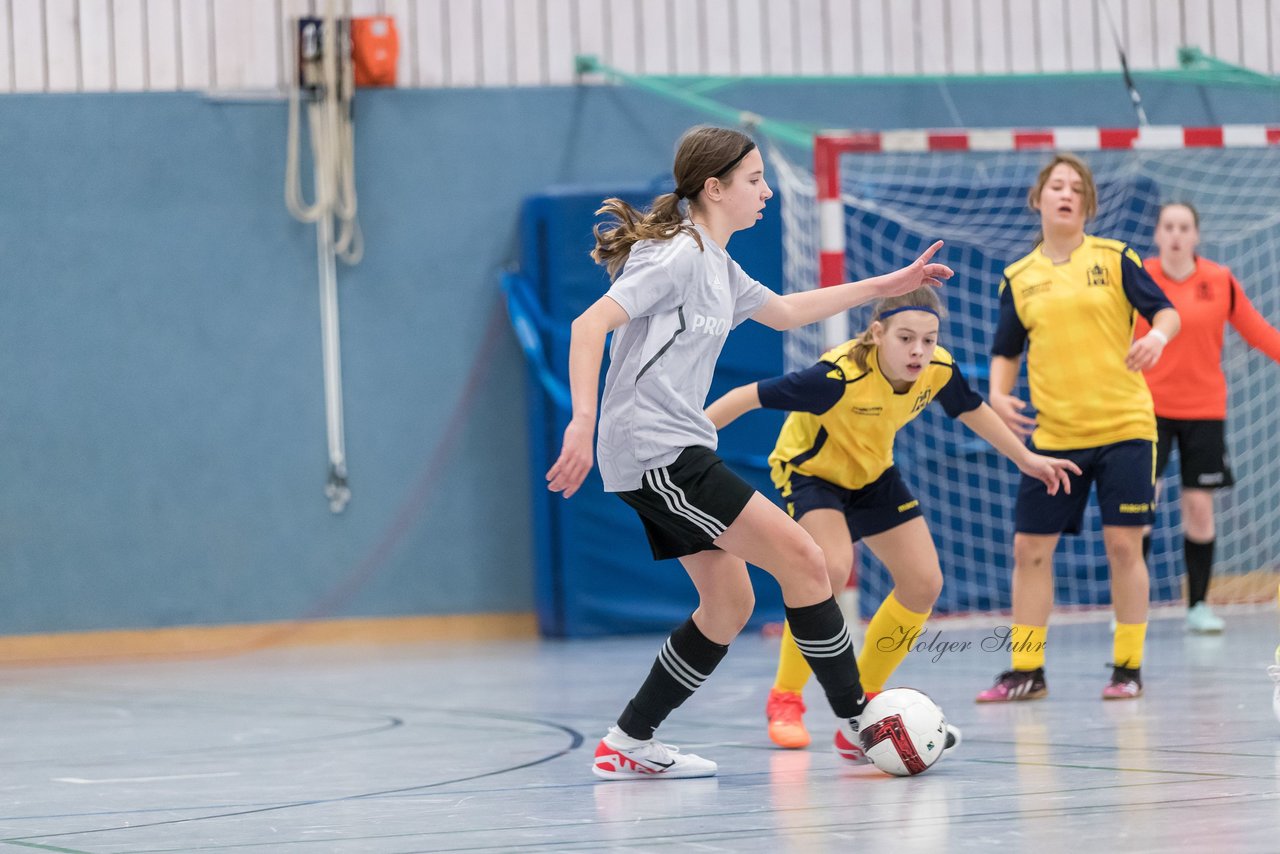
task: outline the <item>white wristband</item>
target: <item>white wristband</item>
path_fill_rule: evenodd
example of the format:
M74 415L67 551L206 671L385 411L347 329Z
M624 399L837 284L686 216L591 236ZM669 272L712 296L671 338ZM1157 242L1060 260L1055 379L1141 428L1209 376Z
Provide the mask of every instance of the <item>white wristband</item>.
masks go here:
M1169 342L1168 336L1159 329L1152 328L1148 334L1160 339L1163 345L1167 345Z

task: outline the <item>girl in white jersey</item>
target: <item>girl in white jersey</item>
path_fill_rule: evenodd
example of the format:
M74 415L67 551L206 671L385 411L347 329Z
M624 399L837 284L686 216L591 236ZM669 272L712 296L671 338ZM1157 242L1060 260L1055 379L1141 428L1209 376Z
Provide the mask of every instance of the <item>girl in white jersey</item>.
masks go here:
M859 282L779 297L743 272L725 250L731 235L758 222L772 193L765 180L763 159L750 137L731 129L698 126L681 137L674 163L675 192L659 196L644 214L617 199L607 200L599 213L612 215L617 222L597 227L594 257L614 278L610 291L574 320L568 361L573 410L559 457L547 474L550 489L571 497L592 467L599 372L606 335L615 330L600 414L598 457L605 490L616 493L639 513L656 559L678 558L699 592L699 607L665 642L646 680L596 749L593 772L605 779L711 776L716 763L657 742L653 730L707 678L751 615L755 600L745 563L763 567L779 581L791 630L837 715L836 747L849 761L865 761L857 739L858 718L865 704L848 630L831 590L822 553L810 535L767 498L757 493L715 456L716 432L703 410L714 367L728 331L748 317L779 331L815 322L875 298L905 293L952 276L950 268L929 261L942 243L936 243L907 268Z

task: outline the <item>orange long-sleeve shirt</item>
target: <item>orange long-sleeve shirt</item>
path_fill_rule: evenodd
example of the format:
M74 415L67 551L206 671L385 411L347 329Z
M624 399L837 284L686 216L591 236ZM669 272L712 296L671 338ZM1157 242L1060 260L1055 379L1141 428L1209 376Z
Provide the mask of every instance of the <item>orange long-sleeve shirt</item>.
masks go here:
M1225 323L1230 322L1248 344L1280 363L1280 330L1273 328L1251 303L1229 268L1198 257L1192 274L1180 281L1173 280L1164 274L1158 257L1146 260L1144 266L1172 303L1181 317L1181 331L1166 347L1158 363L1144 373L1152 394L1156 416L1190 420L1221 420L1226 418L1227 388L1222 366L1222 352ZM1144 336L1151 326L1139 316L1135 329L1135 337Z

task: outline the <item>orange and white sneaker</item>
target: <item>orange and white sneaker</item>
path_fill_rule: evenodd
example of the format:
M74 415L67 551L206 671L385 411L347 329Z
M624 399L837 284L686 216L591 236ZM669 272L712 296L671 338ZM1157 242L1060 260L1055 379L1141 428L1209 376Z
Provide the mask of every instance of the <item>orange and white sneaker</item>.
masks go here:
M766 707L769 737L777 746L788 749L797 749L807 747L812 739L803 722L803 715L806 709L800 693L779 690L775 688L770 690Z
M665 744L655 739L641 741L628 736L615 726L610 729L595 751L593 771L596 776L607 780L712 777L718 772L716 763L693 754L681 754L678 747Z
M856 765L865 765L871 762L866 756L858 735L860 726L859 718L855 717L851 719L840 719L834 738L835 751L845 760Z

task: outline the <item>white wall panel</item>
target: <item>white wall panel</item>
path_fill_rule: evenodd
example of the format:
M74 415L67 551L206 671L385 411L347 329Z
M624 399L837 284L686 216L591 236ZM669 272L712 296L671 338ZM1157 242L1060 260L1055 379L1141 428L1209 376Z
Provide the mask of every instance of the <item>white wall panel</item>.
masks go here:
M977 0L977 35L978 67L979 73L986 74L1006 73L1010 71L1009 50L1006 33L1007 23L1005 16L1008 0Z
M674 65L666 69L666 73L690 75L699 74L701 68L705 67L705 54L709 49L703 31L702 3L698 0L682 0L682 2L670 3L668 29L674 44ZM717 51L721 47L717 43ZM607 57L600 57L607 61Z
M211 32L209 17L211 4L210 0L179 0L178 13L180 31L182 86L186 89L207 89L216 87L213 75Z
M77 17L75 0L47 0L45 10L45 21L44 26L46 59L48 67L48 88L52 91L74 91L83 89L78 44L80 33Z
M984 74L1119 70L1113 25L1134 70L1177 68L1177 47L1191 44L1220 59L1272 75L1280 71L1280 0L336 0L342 14L394 16L400 39L398 85L408 88L575 84L574 55L589 53L623 72L666 75L897 75ZM330 0L0 0L0 91L279 90L293 75L292 20L301 15L322 14Z
M280 64L279 60L280 40L277 10L274 3L237 0L230 2L225 1L211 3L212 19L212 43L215 51L213 65L217 88L232 91L271 89L279 87Z
M1259 30L1265 35L1269 21L1267 0L1239 0L1240 13L1239 18L1245 36L1242 40L1243 53L1239 60L1239 64L1268 73L1272 73L1269 67L1269 46L1267 38L1247 38L1248 31Z
M797 57L795 66L798 74L806 76L819 76L829 73L830 61L830 52L824 38L824 27L827 3L823 0L792 0L791 7L794 47Z
M547 9L545 27L542 37L545 41L546 53L547 83L559 85L573 83L576 78L572 59L579 53L576 32L572 31L571 24L575 19L573 9L578 0L545 0Z
M1039 31L1040 67L1047 69L1066 69L1068 60L1067 36L1069 32L1067 11L1063 4L1056 2L1042 2L1037 5L1037 22Z
M515 84L511 9L508 0L478 0L475 6L477 28L481 53L480 74L480 85L504 87Z
M10 0L10 14L13 87L18 92L38 92L47 90L47 76L45 62L44 33L44 5L18 0Z
M890 73L888 47L886 40L886 26L885 19L886 3L882 0L857 0L856 10L859 22L858 42L859 56L858 74L870 76L882 75Z
M415 0L413 31L416 38L416 74L410 85L426 87L438 87L448 85L450 57L446 35L447 8L448 0Z
M109 29L114 58L115 78L115 89L123 91L143 91L148 88L150 63L146 50L146 39L143 0L112 0L110 7L113 24Z
M11 24L13 0L0 0L0 92L8 92L13 91L15 85L14 74L13 35Z
M1183 26L1184 38L1183 43L1200 49L1207 52L1211 50L1212 30L1211 0L1179 0L1180 16Z
M733 28L729 37L734 39L738 47L738 60L736 74L745 75L763 75L765 71L765 47L766 41L764 0L738 0Z
M835 76L850 76L856 73L856 59L853 47L854 25L854 4L845 0L826 0L826 26L823 36L828 65L826 73Z
M1009 58L1009 71L1022 74L1039 72L1043 70L1040 51L1042 39L1038 27L1038 11L1035 4L1024 2L1006 2L1005 7L1007 25L1004 32Z
M1169 67L1176 64L1177 52L1182 43L1180 3L1152 3L1156 11L1153 35L1154 47L1154 65ZM1261 0L1264 6L1268 0Z
M147 0L144 8L146 41L145 50L149 60L149 88L154 90L171 91L179 88L179 47L176 8L176 0ZM277 65L284 54L278 49L273 52Z
M481 69L480 35L477 31L476 6L472 0L446 0L443 6L445 18L441 33L446 40L445 49L449 52L445 72L445 85L464 86L477 86L482 84Z
M1213 36L1211 53L1218 58L1233 63L1239 63L1241 56L1241 29L1239 0L1216 0L1211 5L1212 26Z
M890 7L890 13L886 15L887 33L887 41L889 53L889 73L897 75L911 75L920 73L919 54L921 47L921 33L915 15L919 7L917 0L901 0Z
M769 0L764 4L765 60L765 73L771 75L789 75L798 73L794 42L795 38L792 4L788 1Z
M1273 75L1280 75L1280 0L1268 0L1270 6L1267 26L1263 28L1266 34L1270 49L1266 73Z
M949 0L915 0L918 10L917 23L920 48L917 59L920 74L937 75L947 74L950 61L951 34L950 17L951 12Z

